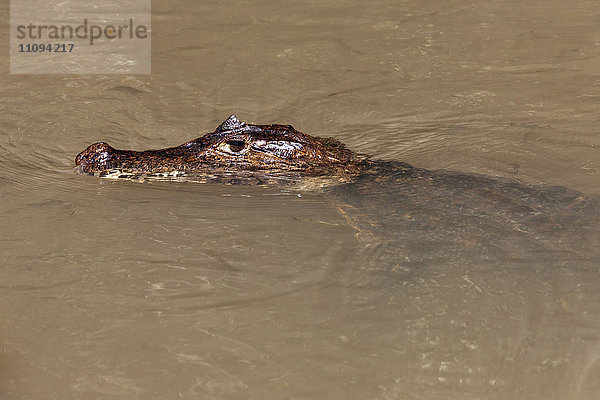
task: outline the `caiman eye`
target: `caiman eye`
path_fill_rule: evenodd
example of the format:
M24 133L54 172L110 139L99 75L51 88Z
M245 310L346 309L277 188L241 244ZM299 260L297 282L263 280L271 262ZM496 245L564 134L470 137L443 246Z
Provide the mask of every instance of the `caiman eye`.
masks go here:
M244 151L246 147L246 143L242 140L229 140L219 145L219 150L220 150L226 153L235 154L242 154Z

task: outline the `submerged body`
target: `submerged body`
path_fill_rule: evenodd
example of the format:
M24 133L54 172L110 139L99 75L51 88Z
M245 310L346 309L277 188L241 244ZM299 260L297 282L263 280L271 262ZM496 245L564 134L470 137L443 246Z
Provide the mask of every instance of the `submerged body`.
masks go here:
M234 183L268 183L274 181L303 186L303 182L318 182L304 187L321 187L323 192L339 209L358 232L359 238L378 250L378 260L388 259L382 266L412 265L456 258L484 261L522 262L529 259L568 260L600 260L597 250L600 240L599 201L581 193L561 187L544 187L524 185L514 181L443 171L430 171L399 162L372 161L349 150L337 140L314 137L297 131L291 125L250 125L231 116L213 132L179 146L160 150L141 151L117 150L104 143L94 143L76 157L76 165L80 171L105 177L133 179L174 179Z

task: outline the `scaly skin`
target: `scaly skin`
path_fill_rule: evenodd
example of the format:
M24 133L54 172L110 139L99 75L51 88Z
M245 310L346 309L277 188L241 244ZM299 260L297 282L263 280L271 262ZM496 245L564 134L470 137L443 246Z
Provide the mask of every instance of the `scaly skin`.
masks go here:
M75 162L81 172L103 176L124 174L125 178L132 175L177 173L186 174L239 174L245 176L256 174L307 176L357 174L366 168L369 162L362 159L335 139L313 137L295 130L291 125L252 125L241 122L233 114L213 132L179 146L165 149L144 151L118 150L103 142L99 142L91 145L76 157Z

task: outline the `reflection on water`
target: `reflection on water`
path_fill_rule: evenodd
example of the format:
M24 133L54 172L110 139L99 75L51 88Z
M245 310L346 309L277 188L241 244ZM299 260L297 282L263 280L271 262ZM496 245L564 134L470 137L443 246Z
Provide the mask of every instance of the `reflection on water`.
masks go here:
M438 186L411 199L400 185L368 190L349 186L328 196L273 187L227 186L161 182L149 184L108 181L73 173L73 157L91 143L102 139L118 148L148 149L177 145L211 130L230 113L255 123L290 123L303 132L340 139L358 152L433 169L443 168L509 178L517 182L567 186L591 195L599 193L600 165L597 148L599 44L595 2L536 4L517 2L381 2L258 4L153 1L153 73L149 76L4 76L0 83L0 273L0 397L14 399L328 398L427 399L593 399L600 391L600 316L597 208L590 206L572 219L544 225L530 223L536 230L527 237L509 230L511 214L491 208L499 225L479 224L462 213L452 221L443 207L484 206L484 195L463 203L457 192L435 198ZM473 248L451 232L471 235Z

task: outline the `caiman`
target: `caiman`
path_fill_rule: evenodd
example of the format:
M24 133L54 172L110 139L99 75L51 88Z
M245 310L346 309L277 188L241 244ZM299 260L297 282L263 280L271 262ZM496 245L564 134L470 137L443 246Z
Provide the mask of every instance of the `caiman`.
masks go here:
M212 132L176 147L146 151L118 150L102 142L92 144L77 156L75 162L79 171L108 178L185 180L209 182L270 184L274 182L319 190L328 196L358 232L357 236L377 252L378 265L408 270L408 266L455 260L465 263L500 261L504 263L520 263L532 260L564 265L574 261L596 264L600 259L598 250L600 243L599 201L595 198L563 187L532 186L507 179L445 171L431 171L400 162L371 160L352 151L336 139L314 137L297 131L290 125L255 125L242 122L232 115Z

